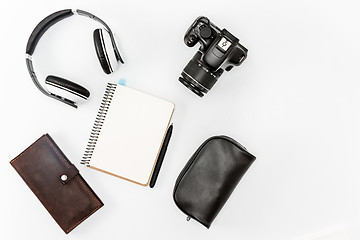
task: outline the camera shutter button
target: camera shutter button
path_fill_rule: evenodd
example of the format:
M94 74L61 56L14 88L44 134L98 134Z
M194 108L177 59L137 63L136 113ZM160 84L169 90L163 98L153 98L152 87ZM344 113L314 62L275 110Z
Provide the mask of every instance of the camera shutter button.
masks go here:
M200 28L200 34L202 38L209 38L211 36L212 32L210 27L206 25L202 25Z

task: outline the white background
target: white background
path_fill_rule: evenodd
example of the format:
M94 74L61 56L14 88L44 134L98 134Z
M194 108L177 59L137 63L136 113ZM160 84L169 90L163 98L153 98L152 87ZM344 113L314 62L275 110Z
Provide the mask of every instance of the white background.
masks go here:
M94 1L65 0L61 1L4 1L0 2L1 16L1 71L0 106L1 110L0 187L1 191L0 239L148 239L239 239L254 240L262 239L288 240L327 239L335 240L360 239L360 157L359 96L360 32L359 28L360 18L358 1L273 0L225 1ZM169 99L175 103L174 132L155 189L145 188L84 167L79 164L107 81L116 82L125 77L129 86ZM219 134L229 135L244 145L258 158L245 175L209 230L194 221L186 222L186 216L174 205L172 191L176 178L191 155L206 138ZM49 133L68 157L80 170L82 175L106 205L66 236L11 166L9 162L44 133ZM64 8L78 8L91 12L106 21L116 34L126 62L117 72L109 77L103 73L97 60L92 41L92 31L100 25L83 17L71 17L56 24L42 37L33 56L34 66L40 80L51 74L67 78L87 87L91 93L91 98L76 109L49 98L38 91L29 77L25 63L25 47L30 34L39 21L53 12ZM223 74L210 92L202 100L177 81L182 70L200 46L189 48L183 43L183 35L194 19L201 15L208 16L219 28L225 28L239 38L241 43L249 49L248 57L241 66Z

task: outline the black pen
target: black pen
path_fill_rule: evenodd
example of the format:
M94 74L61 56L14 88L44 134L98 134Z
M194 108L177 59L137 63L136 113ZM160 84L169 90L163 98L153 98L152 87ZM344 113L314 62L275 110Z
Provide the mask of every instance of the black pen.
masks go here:
M167 131L162 148L161 148L158 159L155 166L152 177L149 184L150 188L153 188L156 182L158 175L160 171L161 166L164 159L167 148L168 145L171 137L173 128L173 124L171 124Z

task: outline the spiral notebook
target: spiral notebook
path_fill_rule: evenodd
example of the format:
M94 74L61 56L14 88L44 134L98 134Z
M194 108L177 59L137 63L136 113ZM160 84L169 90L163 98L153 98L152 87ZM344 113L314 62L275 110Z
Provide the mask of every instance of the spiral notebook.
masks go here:
M150 178L151 176L173 114L174 108L174 104L168 101L148 94L122 85L108 83L95 121L91 133L88 144L81 163L89 167L114 176L145 186L149 185Z

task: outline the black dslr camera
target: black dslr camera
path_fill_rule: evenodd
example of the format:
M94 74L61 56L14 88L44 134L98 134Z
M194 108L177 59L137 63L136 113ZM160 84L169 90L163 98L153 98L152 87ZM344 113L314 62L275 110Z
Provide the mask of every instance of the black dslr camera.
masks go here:
M201 45L199 50L186 66L182 72L179 81L196 94L201 97L211 89L223 72L224 70L229 71L235 66L239 66L245 59L247 55L247 49L239 43L239 40L225 29L221 30L216 26L210 22L208 18L202 16L197 18L187 31L184 37L184 41L187 46L191 47L195 46L198 41Z

